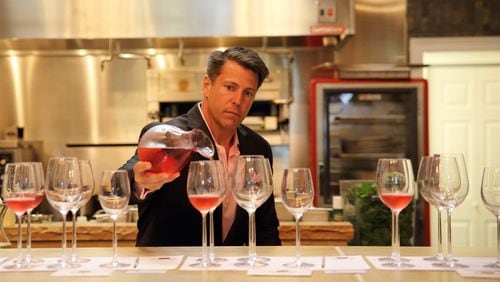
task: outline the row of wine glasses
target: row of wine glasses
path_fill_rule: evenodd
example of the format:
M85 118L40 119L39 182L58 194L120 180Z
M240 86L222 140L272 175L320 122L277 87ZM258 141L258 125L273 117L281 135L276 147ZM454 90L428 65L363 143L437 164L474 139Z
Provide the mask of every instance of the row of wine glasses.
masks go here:
M93 172L90 162L86 160L79 160L73 157L49 158L46 175L44 175L42 164L37 162L10 163L6 165L3 181L2 192L2 197L9 208L14 211L18 219L18 254L13 264L4 266L9 269L22 269L33 268L35 263L44 262L39 258L32 258L30 252L31 241L30 216L31 211L39 205L45 195L50 205L60 212L62 217L62 257L57 264L49 265L49 268L57 269L78 267L80 263L89 260L76 256L76 214L80 208L86 204L93 194L95 185ZM127 208L130 195L130 186L127 171L102 171L99 189L99 200L102 207L110 214L113 221L113 261L102 267L115 267L119 266L116 255L116 234L115 221L119 214ZM70 210L73 216L72 241L72 254L70 258L66 254L66 216ZM22 231L21 226L22 216L28 212L27 231L26 257L22 257Z
M238 157L233 180L233 194L238 205L247 211L249 218L249 241L248 256L240 259L236 266L247 267L254 267L265 266L268 258L258 257L256 251L255 211L269 198L273 191L272 172L269 160L259 155L246 155ZM213 267L218 266L217 259L214 254L208 255L206 232L206 215L221 203L227 192L227 178L222 161L206 160L208 161L194 161L190 163L187 186L187 194L192 205L202 214L202 259L191 267ZM296 261L284 265L288 267L309 267L313 265L301 261L300 253L300 236L299 221L305 211L311 206L313 197L313 187L311 173L308 168L284 169L282 185L282 194L284 206L294 215L296 222L296 240L297 250ZM213 227L211 227L211 242L213 242Z

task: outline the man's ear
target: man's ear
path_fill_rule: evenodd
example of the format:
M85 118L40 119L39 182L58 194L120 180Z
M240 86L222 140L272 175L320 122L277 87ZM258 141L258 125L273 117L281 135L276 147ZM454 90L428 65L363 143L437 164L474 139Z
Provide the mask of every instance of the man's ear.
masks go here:
M205 75L203 78L203 95L205 99L208 98L210 87L211 89L212 84L211 79L207 76L209 75Z

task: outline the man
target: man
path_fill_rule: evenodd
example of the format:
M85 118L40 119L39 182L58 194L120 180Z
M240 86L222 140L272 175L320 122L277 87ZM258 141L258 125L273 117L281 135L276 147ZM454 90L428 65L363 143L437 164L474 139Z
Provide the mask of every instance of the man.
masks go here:
M213 158L222 160L230 178L239 155L263 155L272 162L272 152L269 143L256 133L241 124L251 107L258 89L269 72L261 58L254 51L244 48L236 47L211 53L208 60L207 73L203 79L203 100L186 113L167 123L185 130L198 129L204 131L215 145L216 153ZM171 175L164 173L150 173L146 171L151 168L151 163L138 161L137 153L122 167L129 171L135 195L139 198L139 208L138 233L136 242L137 246L201 246L201 215L189 202L186 190L186 184L189 164L179 173ZM228 193L222 204L214 212L215 245L248 245L248 213L237 205L229 188ZM281 245L277 228L279 224L276 214L273 195L256 211L256 245ZM204 158L195 152L191 160L199 160ZM151 123L142 130L141 135L148 129L159 123Z

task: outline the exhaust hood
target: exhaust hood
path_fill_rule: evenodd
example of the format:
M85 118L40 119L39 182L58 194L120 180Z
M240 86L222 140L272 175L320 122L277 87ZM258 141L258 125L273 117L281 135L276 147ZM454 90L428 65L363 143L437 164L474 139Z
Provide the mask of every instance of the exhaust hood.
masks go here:
M270 37L293 36L329 36L342 38L355 33L354 22L353 0L237 0L213 0L209 1L199 0L131 0L127 1L117 0L44 0L5 0L0 2L0 39L95 39L118 38L128 39L135 38L182 38L205 37Z

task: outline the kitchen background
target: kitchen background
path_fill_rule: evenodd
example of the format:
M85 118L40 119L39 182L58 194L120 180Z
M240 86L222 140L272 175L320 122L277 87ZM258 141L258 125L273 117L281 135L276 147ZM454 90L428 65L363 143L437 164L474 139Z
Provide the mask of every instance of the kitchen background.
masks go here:
M316 173L317 207L331 207L331 196L341 193L319 175L324 163L314 159L313 155L326 156L321 145L313 144L314 135L325 132L325 120L319 117L314 128L310 127L309 119L316 119L316 113L311 112L311 79L321 79L334 85L348 81L353 89L361 87L371 94L387 93L384 83L397 81L410 85L417 79L427 79L429 86L420 86L415 103L415 132L411 147L414 169L418 167L420 155L454 150L464 152L469 162L471 190L469 203L462 207L469 215L453 226L468 236L459 239L458 245L494 244L493 217L485 211L477 195L479 168L485 165L500 165L497 158L479 158L496 154L493 146L478 153L468 149L500 140L494 130L500 123L490 123L491 132L481 131L486 139L453 146L453 138L445 139L444 132L461 140L477 133L468 131L477 124L449 129L434 126L447 119L442 108L461 100L439 98L442 92L432 74L438 72L441 78L454 66L477 64L472 60L465 62L456 59L469 56L471 46L487 52L487 59L478 63L490 74L497 73L499 67L500 1L472 0L358 0L228 1L130 1L127 6L120 1L66 1L1 0L0 8L0 156L7 161L37 159L45 163L52 156L70 155L91 160L97 174L103 169L120 167L134 152L140 128L152 120L166 120L183 112L201 97L201 82L208 53L214 49L237 45L251 47L260 53L270 67L271 75L259 92L258 99L245 123L256 129L271 142L275 156L274 171L279 172L285 167L311 167ZM416 202L414 244L429 243L429 220L433 221L422 202ZM481 239L470 213L473 208L477 218L488 218L484 223L490 237ZM486 88L495 106L500 99L500 85L497 78ZM446 63L433 58L445 58L443 51L455 52ZM468 89L467 98L477 99L477 88ZM371 176L350 176L347 180L365 180ZM280 173L275 173L275 186L279 191ZM92 214L96 207L89 206L81 213ZM499 110L487 119L499 121ZM452 86L450 93L458 95L460 88Z

